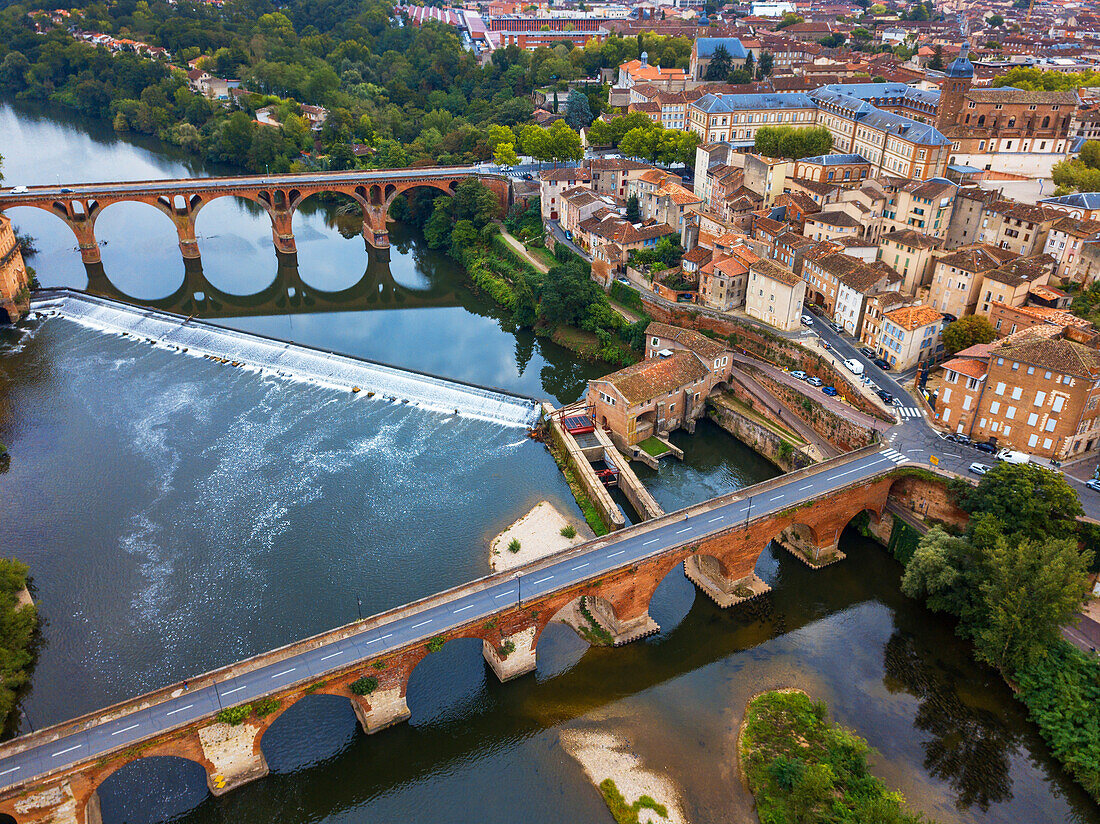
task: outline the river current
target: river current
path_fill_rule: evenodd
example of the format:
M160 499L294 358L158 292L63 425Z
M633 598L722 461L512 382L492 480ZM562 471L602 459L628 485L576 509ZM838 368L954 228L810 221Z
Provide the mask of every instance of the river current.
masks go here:
M0 478L5 520L0 549L31 564L46 641L25 706L26 724L44 725L352 619L377 611L486 573L486 540L541 498L578 514L553 460L521 430L397 405L366 405L341 392L226 368L51 318L0 332L0 439L12 452L11 469ZM746 699L759 689L793 684L828 702L833 715L876 747L875 770L917 809L942 822L1100 821L1096 808L1059 769L998 676L974 663L950 624L899 593L900 567L878 546L849 531L841 541L848 560L816 573L774 547L764 551L756 572L774 587L766 598L726 613L698 594L677 568L661 584L650 611L663 631L620 649L589 649L570 630L554 624L542 636L537 674L502 686L486 668L476 642L454 642L424 661L409 684L410 722L369 738L359 731L347 701L311 696L281 716L262 741L273 774L216 800L208 795L201 768L175 759L144 759L115 774L100 790L107 824L245 822L611 822L599 795L557 741L561 730L594 722L628 739L646 764L679 784L690 821L748 821L733 765L733 737ZM404 226L392 226L389 262L367 252L354 226L313 202L295 219L298 266L277 261L266 216L228 197L206 206L197 222L202 270L184 267L171 221L149 206L109 206L97 222L104 269L85 272L69 229L48 214L24 208L9 214L42 250L29 261L45 286L70 286L204 316L215 323L556 401L576 399L588 378L606 371L511 325L465 286L461 272ZM0 108L0 152L9 185L211 174L154 144L124 141L102 125L3 104ZM674 434L688 460L642 476L667 510L773 476L775 469L705 421L694 436Z

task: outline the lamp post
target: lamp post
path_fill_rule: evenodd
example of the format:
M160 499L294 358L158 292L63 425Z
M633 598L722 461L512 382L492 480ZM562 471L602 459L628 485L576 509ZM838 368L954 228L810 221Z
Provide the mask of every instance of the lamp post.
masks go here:
M356 597L357 603L358 618L361 621L363 617L361 608L362 604L361 601L361 597L357 595Z
M745 525L747 529L749 521L751 512L752 496L750 495L747 506L746 513L746 518Z

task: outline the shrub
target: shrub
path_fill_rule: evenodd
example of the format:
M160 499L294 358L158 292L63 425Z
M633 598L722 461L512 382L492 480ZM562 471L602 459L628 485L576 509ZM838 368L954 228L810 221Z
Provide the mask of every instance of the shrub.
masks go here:
M243 704L221 710L214 716L217 722L236 726L240 724L248 718L252 712L252 708L250 704Z
M515 651L515 645L513 641L509 639L504 641L497 649L498 656L502 659L506 659L511 653Z
M443 648L445 644L445 640L443 636L436 636L428 641L426 645L428 652L433 653L437 652Z
M363 676L352 682L349 687L352 693L359 696L363 696L371 694L379 685L378 679L372 676Z
M521 544L519 540L515 538L513 538L508 545L508 550L512 553L518 553L521 548Z
M561 536L570 539L574 538L576 535L576 529L572 524L568 524L560 530Z
M257 701L253 706L253 710L258 718L263 718L275 712L282 705L279 699L269 697Z

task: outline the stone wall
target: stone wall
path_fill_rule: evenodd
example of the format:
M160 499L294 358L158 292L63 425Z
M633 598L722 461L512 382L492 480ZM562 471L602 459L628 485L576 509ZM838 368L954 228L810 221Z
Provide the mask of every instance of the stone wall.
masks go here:
M708 414L715 423L784 471L788 472L806 467L815 462L810 456L797 449L762 424L746 416L735 408L721 403L719 399L712 399L708 404Z
M550 416L548 430L555 445L564 456L575 478L599 512L604 521L612 531L620 529L625 525L625 519L621 511L599 479L574 439L563 430L558 420Z
M932 471L920 469L899 479L892 488L890 498L898 506L912 512L931 524L942 523L961 529L965 528L969 520L969 515L957 506L953 496L948 488L946 479L940 479Z

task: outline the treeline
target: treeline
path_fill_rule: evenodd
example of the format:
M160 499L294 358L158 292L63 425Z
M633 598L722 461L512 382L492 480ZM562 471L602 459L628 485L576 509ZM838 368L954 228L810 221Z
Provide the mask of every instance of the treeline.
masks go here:
M475 179L461 182L452 198L427 192L395 201L393 213L397 219L423 226L425 237L430 247L446 252L463 266L475 287L510 312L510 319L516 327L529 328L548 336L560 327L583 330L595 338L594 356L613 365L626 365L637 360L633 350L642 347L648 318L630 325L612 308L603 290L591 279L591 266L561 245L555 252L558 263L544 275L498 246L500 208L494 194ZM527 209L518 208L506 217L506 225L528 234L539 221L537 200Z
M19 601L19 596L27 584L28 567L23 563L13 559L0 559L0 724L7 733L18 727L18 719L10 717L16 706L20 693L28 685L36 656L35 639L38 622L36 606Z
M937 526L924 537L907 563L901 586L906 595L925 599L929 608L958 617L957 632L973 642L975 658L997 668L1012 685L1056 755L1093 798L1100 800L1100 729L1095 722L1095 702L1100 696L1100 662L1070 647L1061 636L1061 628L1074 620L1089 592L1088 571L1093 563L1098 529L1075 519L1083 513L1075 491L1060 474L1037 466L1002 463L983 476L977 488L961 480L952 481L951 490L957 502L970 516L966 531L956 536Z
M59 26L40 36L24 5L10 5L0 13L0 79L8 93L29 100L58 103L90 116L111 120L117 129L156 135L195 154L261 171L285 171L316 143L332 169L367 163L378 166L482 161L493 156L485 133L489 125L515 126L531 122L533 90L546 86L564 90L568 81L598 75L599 70L639 56L644 49L658 65L687 67L691 41L648 34L573 47L569 44L529 52L513 45L497 51L486 67L464 48L455 31L436 22L419 27L396 25L391 4L378 0L292 0L278 9L267 0L230 0L223 6L159 0L123 0L117 3L77 2L69 26L129 38L169 49L172 65L127 52L116 54L75 39ZM201 66L217 77L239 79L255 94L239 99L237 112L190 91L186 81L187 61L201 57ZM321 134L311 134L298 104L322 105L332 113ZM274 104L283 128L263 127L253 121L256 108ZM593 84L587 90L592 117L606 107L606 92ZM361 143L374 152L357 160L350 143Z
M818 126L801 128L783 126L764 126L757 130L754 141L754 151L768 157L781 157L797 159L827 154L833 146L833 137L827 128Z
M673 129L665 129L640 111L593 122L586 133L590 145L611 147L621 149L623 153L629 156L667 165L681 163L690 166L694 163L695 151L700 142L698 135L692 132Z
M1083 146L1077 158L1061 161L1052 167L1052 178L1057 187L1054 194L1058 196L1075 191L1089 192L1100 191L1100 141L1087 141Z
M1090 71L1075 73L1065 73L1057 71L1045 71L1035 68L1017 67L993 79L991 86L996 87L1009 86L1031 91L1072 91L1084 87L1100 85L1100 72Z

